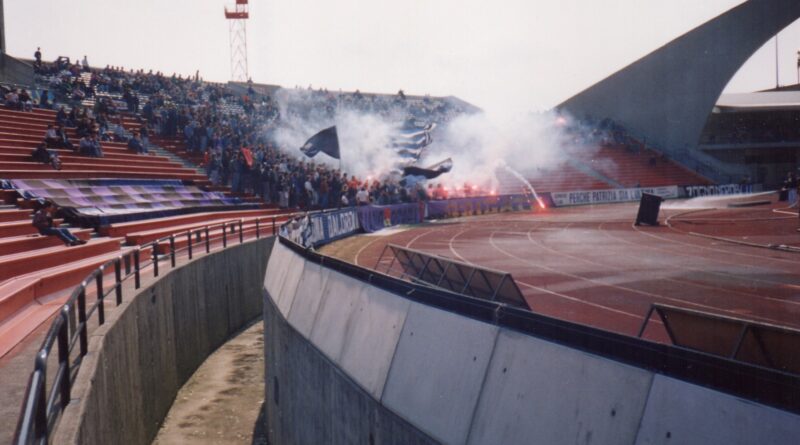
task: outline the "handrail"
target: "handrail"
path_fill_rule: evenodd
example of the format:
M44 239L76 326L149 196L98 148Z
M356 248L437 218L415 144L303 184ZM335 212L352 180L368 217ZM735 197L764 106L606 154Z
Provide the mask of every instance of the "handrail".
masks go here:
M277 232L278 214L253 219L238 218L174 233L139 246L109 260L94 270L74 289L51 325L36 355L34 366L26 391L13 443L17 445L48 442L54 426L60 415L70 402L72 386L84 356L88 353L88 328L92 315L97 314L97 325L104 325L106 312L105 299L113 293L117 307L123 303L122 283L134 276L134 289L140 289L142 270L152 265L154 278L159 276L159 264L164 256L169 255L171 268L176 268L176 253L187 250L189 261L196 255L192 245L200 243L204 235L205 253L211 253L211 230L222 229L223 250L228 247L227 230L231 229L231 234L238 232L239 245L250 239L262 238L261 225L263 221L271 222L273 237ZM47 385L48 363L55 346L57 354L57 366L49 392ZM113 284L106 289L103 276L113 268ZM87 289L96 292L96 301L87 309ZM176 238L186 236L188 242L186 247L176 248ZM255 227L255 235L245 237L244 230ZM159 253L161 246L168 246L168 253ZM292 220L296 213L281 214ZM73 351L77 343L79 351ZM143 253L150 258L142 258Z

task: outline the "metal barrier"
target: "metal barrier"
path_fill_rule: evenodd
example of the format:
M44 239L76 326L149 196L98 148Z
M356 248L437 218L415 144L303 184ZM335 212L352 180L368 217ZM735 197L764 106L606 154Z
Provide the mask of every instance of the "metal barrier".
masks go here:
M171 267L176 267L176 253L186 250L190 261L194 255L192 245L198 243L205 236L205 250L207 254L211 252L210 230L221 229L223 249L227 247L226 233L230 229L233 234L238 228L240 244L245 242L245 222L241 218L169 235L138 247L105 263L93 271L75 288L51 325L36 356L33 372L30 377L15 435L14 444L46 443L59 416L70 402L72 386L83 358L88 353L88 325L93 315L97 315L97 325L104 325L106 309L105 301L112 293L117 307L123 303L122 283L134 276L134 289L140 289L142 269L152 265L154 278L159 276L159 265L165 255L169 255ZM246 225L255 227L254 239L261 238L260 225L262 220L271 220L273 234L277 231L277 216L269 216L249 221ZM47 375L54 370L48 368L48 362L55 347L57 354L57 365L49 391L47 385ZM105 289L104 276L113 266L114 280L109 289ZM186 247L176 249L175 237L186 236L188 243ZM96 301L87 309L87 289L96 292ZM160 254L160 246L168 245L168 253ZM142 255L149 249L149 259L143 262Z
M657 303L653 303L648 311L639 330L637 337L642 338L654 314L656 314L668 336L672 345L709 354L780 371L800 376L800 357L797 353L800 348L800 330L740 318Z
M509 273L476 266L451 259L388 243L384 248L373 270L380 271L380 266L385 265L384 257L388 251L390 260L383 273L402 279L425 283L432 286L472 297L490 301L495 301L526 309L530 308L513 278ZM398 269L393 268L397 265Z

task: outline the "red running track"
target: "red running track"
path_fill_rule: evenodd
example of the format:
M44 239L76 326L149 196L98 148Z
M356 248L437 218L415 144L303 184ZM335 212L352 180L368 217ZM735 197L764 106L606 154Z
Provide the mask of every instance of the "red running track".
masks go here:
M363 235L371 239L357 251L346 254L344 259L373 269L385 245L391 243L511 273L534 312L629 335L635 336L651 303L661 303L791 327L800 328L800 253L737 243L749 227L757 241L767 244L799 245L796 210L786 209L776 213L774 205L761 208L701 210L680 208L679 201L676 208L662 209L660 227L633 226L638 204L626 204L554 209L539 213L519 213L463 218L432 223L386 234ZM702 219L702 232L715 236L729 234L730 220L737 220L730 241L697 235L698 219ZM646 336L656 340L665 339L663 331Z

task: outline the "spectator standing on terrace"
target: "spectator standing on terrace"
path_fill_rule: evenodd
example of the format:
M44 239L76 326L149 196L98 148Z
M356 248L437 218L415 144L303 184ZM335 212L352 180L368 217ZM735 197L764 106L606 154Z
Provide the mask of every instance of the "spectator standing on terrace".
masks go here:
M357 192L356 197L356 201L359 206L368 205L370 202L369 194L366 189L365 187L361 187L361 189Z
M46 89L41 91L39 102L39 107L42 108L47 109L51 109L53 105L50 102L49 95L49 91Z
M55 206L47 200L42 207L34 214L33 221L33 226L38 230L41 235L50 236L56 236L63 241L66 245L71 246L86 244L86 241L80 240L64 228L58 228L54 227L53 216L56 210Z
M34 54L34 66L37 68L41 68L42 62L42 54L39 46L37 49Z

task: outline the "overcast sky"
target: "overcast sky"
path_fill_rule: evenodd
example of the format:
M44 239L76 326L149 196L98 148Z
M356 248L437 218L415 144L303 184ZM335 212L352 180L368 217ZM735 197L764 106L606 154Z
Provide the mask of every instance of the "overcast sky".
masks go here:
M401 88L410 94L455 95L493 112L502 109L513 112L547 109L683 33L742 2L737 0L562 0L545 2L536 0L401 0L251 0L248 32L250 75L257 82L351 90L394 92ZM5 0L6 40L9 54L30 57L39 45L47 61L61 55L72 57L87 55L92 65L117 65L191 74L198 70L206 80L224 81L230 78L228 25L223 16L224 5L232 5L234 0L84 0L69 2L54 0ZM774 40L753 56L728 87L727 92L743 92L772 87L775 82ZM800 26L796 22L780 34L781 84L796 82L796 53L800 47Z

